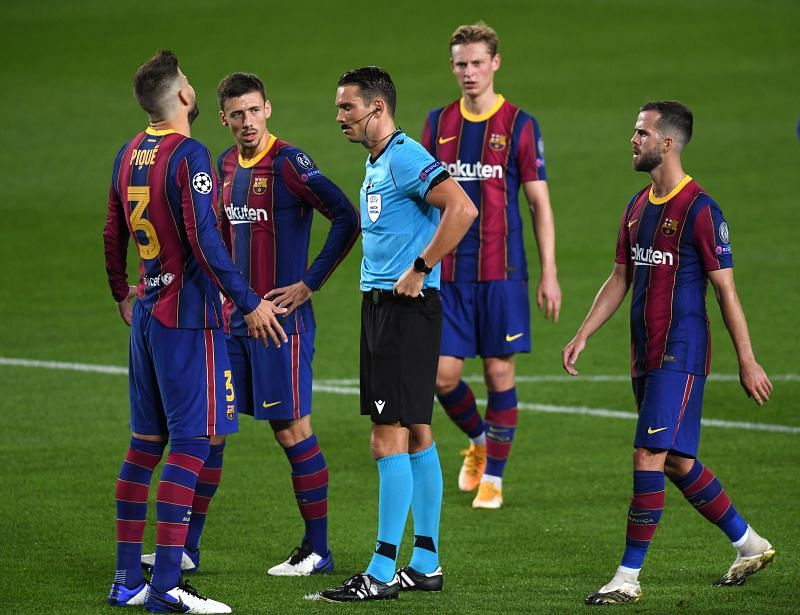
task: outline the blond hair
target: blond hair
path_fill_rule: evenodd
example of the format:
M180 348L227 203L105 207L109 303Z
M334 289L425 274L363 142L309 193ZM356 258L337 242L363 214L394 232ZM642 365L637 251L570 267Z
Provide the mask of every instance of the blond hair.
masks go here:
M496 55L498 46L498 34L482 20L474 24L459 26L450 37L450 48L457 45L481 42L486 43L489 52L491 56Z

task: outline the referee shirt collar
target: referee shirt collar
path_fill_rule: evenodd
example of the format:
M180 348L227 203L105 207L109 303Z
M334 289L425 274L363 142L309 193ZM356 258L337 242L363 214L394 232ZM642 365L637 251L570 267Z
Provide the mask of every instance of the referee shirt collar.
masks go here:
M382 156L384 152L388 150L391 144L399 137L404 134L402 129L398 128L390 136L386 145L377 156L373 159L371 155L369 158L369 163L372 165L376 163L378 159Z

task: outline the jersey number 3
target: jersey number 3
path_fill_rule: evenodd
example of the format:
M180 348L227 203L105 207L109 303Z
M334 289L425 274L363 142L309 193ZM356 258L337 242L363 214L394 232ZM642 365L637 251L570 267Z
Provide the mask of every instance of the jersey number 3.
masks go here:
M149 220L143 217L144 212L150 202L150 188L147 186L129 186L127 197L129 202L133 204L130 218L130 222L132 231L139 231L145 235L146 241L145 245L136 240L137 248L141 258L146 259L153 259L159 256L160 250L160 243L157 236L155 228Z

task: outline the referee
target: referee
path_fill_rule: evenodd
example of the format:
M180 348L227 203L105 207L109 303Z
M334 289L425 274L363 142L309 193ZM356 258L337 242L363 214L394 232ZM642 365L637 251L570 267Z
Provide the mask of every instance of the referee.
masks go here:
M374 553L367 570L348 579L340 586L321 592L320 597L327 601L346 602L397 598L400 590L441 591L443 580L437 551L442 494L442 474L430 427L441 330L441 306L438 294L440 260L455 248L479 213L469 198L436 159L395 125L396 89L388 73L379 67L370 66L346 72L339 80L336 97L337 119L346 138L368 149L365 179L360 191L363 253L360 287L363 293L361 319L361 413L372 418L371 451L377 462L380 479L378 537ZM410 565L396 572L396 558L410 507L414 523L414 546Z

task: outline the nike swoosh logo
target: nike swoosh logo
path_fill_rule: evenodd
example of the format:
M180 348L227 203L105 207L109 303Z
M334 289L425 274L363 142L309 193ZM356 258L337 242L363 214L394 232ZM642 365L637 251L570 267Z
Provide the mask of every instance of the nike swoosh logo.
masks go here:
M223 187L226 187L231 184L231 181L226 181L223 183Z
M147 597L150 601L154 601L160 604L168 612L175 612L180 613L185 612L185 606L182 600L182 598L178 597L178 602L171 602L162 598L151 593L148 593Z
M628 222L628 228L630 228L635 224L637 223L639 219L638 218Z
M668 427L656 428L658 429L653 429L649 426L647 431L649 435L651 435L665 430L669 428Z
M453 137L439 137L438 142L438 144L442 145L449 142L454 140L458 137L454 136L451 136Z
M273 402L268 403L266 401L262 403L264 409L272 407L281 403L281 401Z
M511 342L517 339L518 339L524 335L524 333L519 333L514 335L510 335L506 334L505 338L506 342Z

